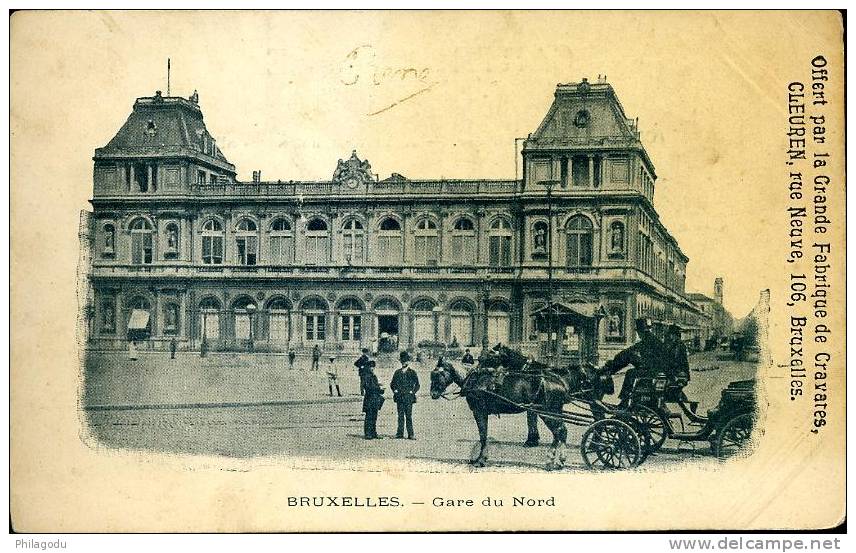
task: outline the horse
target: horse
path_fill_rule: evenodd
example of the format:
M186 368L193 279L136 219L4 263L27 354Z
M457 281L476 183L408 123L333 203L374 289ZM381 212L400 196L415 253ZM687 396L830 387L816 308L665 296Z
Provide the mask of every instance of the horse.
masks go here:
M479 431L480 443L479 454L470 463L483 468L487 462L488 417L493 414L516 414L526 411L529 431L527 445L538 445L537 420L539 416L554 436L547 469L563 468L566 458L567 427L561 419L548 416L552 414L561 415L564 405L570 401L571 395L587 388L589 381L584 371L578 367L571 367L564 371L551 370L544 364L529 361L522 355L506 347L498 346L480 357L478 366L464 378L449 362L437 367L431 373L431 398L436 399L444 396L446 389L454 382L460 389L460 395L465 398L472 413ZM537 415L525 407L533 406L547 415Z

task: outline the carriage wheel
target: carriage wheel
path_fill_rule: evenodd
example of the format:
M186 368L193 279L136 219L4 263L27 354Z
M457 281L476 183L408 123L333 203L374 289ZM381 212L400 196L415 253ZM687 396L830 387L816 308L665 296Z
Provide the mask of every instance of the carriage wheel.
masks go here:
M714 454L718 457L723 459L728 458L740 452L746 448L751 436L753 424L753 415L750 413L745 413L730 419L723 424L717 434L714 443Z
M643 405L638 405L631 408L630 414L642 429L646 436L644 447L646 456L656 452L662 447L668 437L667 424L662 414L658 411L650 407Z
M595 422L588 427L581 440L581 451L584 462L588 468L600 470L611 470L631 468L639 465L643 459L641 441L639 435L632 426L618 419L604 419Z

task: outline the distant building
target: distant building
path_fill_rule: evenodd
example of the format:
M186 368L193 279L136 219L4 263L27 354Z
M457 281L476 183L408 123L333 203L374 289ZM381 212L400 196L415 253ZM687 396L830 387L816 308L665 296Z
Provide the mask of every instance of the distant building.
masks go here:
M93 211L87 232L93 247L91 271L93 328L89 347L122 348L132 336L147 348L162 349L175 337L183 349L208 348L263 351L311 350L317 343L327 351L355 351L376 341L400 349L440 343L476 346L506 343L538 356L546 355L551 321L556 352L561 359L604 360L635 341L633 319L645 315L698 332L702 309L684 294L687 258L660 220L653 203L656 175L634 120L627 117L610 84L583 82L557 85L554 102L541 124L524 142L522 180L413 180L396 173L382 181L356 152L336 163L329 181L264 181L256 170L250 183L236 181L236 172L206 128L196 93L190 99L161 96L138 98L127 121L107 145L95 150Z
M722 277L717 277L714 282L714 298L698 293L689 293L688 297L701 311L704 315L701 320L705 323L700 333L701 338L704 342L711 339L717 341L725 337L729 337L733 329L734 323L733 317L725 308L723 304L724 294L724 281Z

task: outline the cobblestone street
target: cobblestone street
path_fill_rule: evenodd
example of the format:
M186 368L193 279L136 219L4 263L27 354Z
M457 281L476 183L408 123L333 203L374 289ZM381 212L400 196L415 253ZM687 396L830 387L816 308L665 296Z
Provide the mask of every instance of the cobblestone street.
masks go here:
M365 442L362 437L361 399L357 392L355 375L342 374L344 398L326 396L326 378L323 373L295 371L286 377L300 381L314 383L316 389L306 397L278 404L180 408L101 408L86 412L93 436L102 446L188 454L219 455L236 458L267 456L313 457L337 464L358 462L362 459L383 458L425 461L447 467L466 467L478 438L477 430L465 401L433 400L421 394L414 410L416 441L395 440L395 404L388 399L380 415L378 427L382 440ZM551 436L543 423L539 423L542 447L522 448L526 433L526 419L522 414L490 418L490 466L541 470L545 465ZM720 359L713 352L693 355L690 360L694 370L687 394L700 402L699 412L703 413L717 403L721 390L729 381L754 377L755 365ZM692 455L709 455L707 442L680 444L670 440L661 451L645 464L673 463ZM578 448L583 428L569 427L569 468L583 467ZM423 392L427 394L429 362L418 368ZM381 381L387 387L391 365L378 370Z

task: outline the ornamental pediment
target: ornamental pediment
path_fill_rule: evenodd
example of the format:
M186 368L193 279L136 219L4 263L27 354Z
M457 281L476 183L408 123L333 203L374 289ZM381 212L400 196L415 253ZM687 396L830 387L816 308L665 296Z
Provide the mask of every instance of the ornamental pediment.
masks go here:
M337 184L343 184L350 188L356 188L369 182L375 179L368 160L360 160L355 149L350 158L346 160L339 159L331 181Z

